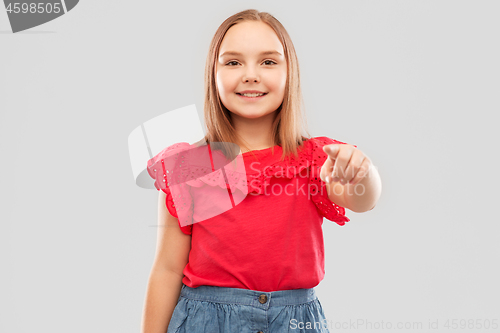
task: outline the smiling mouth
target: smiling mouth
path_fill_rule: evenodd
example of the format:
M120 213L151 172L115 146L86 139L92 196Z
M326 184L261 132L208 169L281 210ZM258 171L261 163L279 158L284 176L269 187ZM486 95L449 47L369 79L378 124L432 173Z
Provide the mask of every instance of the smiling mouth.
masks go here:
M265 93L257 94L258 93L246 94L244 95L240 93L235 93L238 95L242 97L249 98L256 98L265 96L269 93Z

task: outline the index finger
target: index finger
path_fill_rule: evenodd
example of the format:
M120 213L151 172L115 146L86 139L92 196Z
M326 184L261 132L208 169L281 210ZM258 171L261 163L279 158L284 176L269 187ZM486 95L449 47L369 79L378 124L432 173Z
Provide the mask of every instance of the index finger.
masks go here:
M335 160L336 159L339 152L339 144L329 144L331 145L327 145L323 146L323 151L331 158Z

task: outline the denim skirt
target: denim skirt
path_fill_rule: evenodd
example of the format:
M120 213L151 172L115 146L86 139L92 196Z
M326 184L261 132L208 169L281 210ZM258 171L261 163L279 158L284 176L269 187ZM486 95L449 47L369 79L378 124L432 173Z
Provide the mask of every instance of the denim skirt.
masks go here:
M300 289L265 292L246 289L211 286L200 286L196 288L192 288L183 284L177 304L173 312L168 328L167 333L295 333L314 332L329 333L328 326L322 307L314 289Z

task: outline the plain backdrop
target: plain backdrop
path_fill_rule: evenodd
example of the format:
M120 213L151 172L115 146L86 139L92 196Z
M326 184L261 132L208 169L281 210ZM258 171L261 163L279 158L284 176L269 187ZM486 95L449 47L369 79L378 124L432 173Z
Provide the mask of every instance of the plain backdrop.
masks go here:
M325 219L323 224L326 256L326 277L316 288L332 332L381 332L383 327L405 332L436 332L430 323L453 332L492 331L492 324L500 325L499 221L497 216L499 179L497 169L500 59L498 1L240 1L155 2L85 0L63 17L29 30L12 35L4 7L0 8L0 332L139 332L147 281L155 253L158 192L135 186L126 144L129 133L143 122L171 110L195 103L202 119L204 66L210 40L218 26L231 14L251 8L272 13L288 30L298 54L309 129L313 136L326 136L356 145L376 164L383 182L382 196L374 210L363 213L346 212L351 221L342 227Z

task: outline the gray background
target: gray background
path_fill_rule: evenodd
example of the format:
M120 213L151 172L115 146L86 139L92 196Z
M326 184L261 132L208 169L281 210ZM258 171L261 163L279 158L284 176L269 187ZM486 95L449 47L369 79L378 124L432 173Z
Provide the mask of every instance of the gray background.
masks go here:
M26 32L11 34L6 12L0 8L0 147L1 151L0 202L0 332L139 332L147 281L156 245L157 191L136 187L128 158L127 137L134 128L157 115L195 103L201 118L203 102L203 71L210 38L224 19L240 10L252 8L273 13L288 29L298 53L309 126L313 136L326 136L357 145L377 165L383 181L382 197L374 210L361 214L346 211L351 221L343 228L325 219L326 277L316 288L328 320L350 332L381 332L380 325L390 323L395 330L399 321L409 326L403 332L428 332L427 323L439 320L439 330L445 329L446 319L474 320L469 329L448 330L456 332L486 331L476 325L500 318L498 219L494 213L498 197L496 114L499 110L499 1L315 1L187 2L88 1L83 1L68 14ZM358 320L372 322L372 328L359 324ZM415 322L421 329L410 328Z

